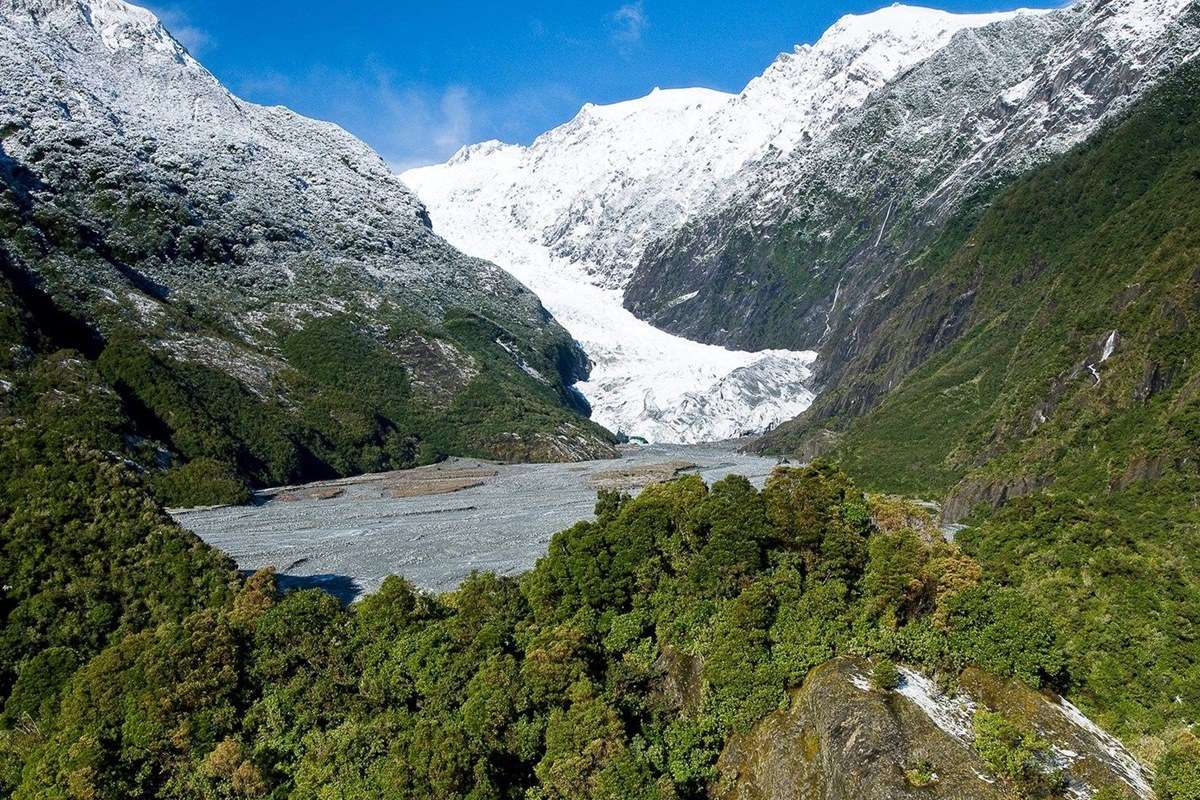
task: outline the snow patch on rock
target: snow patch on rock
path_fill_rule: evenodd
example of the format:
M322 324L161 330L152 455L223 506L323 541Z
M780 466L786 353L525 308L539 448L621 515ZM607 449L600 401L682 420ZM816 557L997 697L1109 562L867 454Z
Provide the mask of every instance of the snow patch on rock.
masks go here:
M1081 710L1065 699L1060 699L1054 707L1082 734L1090 739L1090 743L1136 792L1139 797L1146 798L1154 796L1149 777L1142 766L1116 738L1102 729L1085 715Z
M900 679L896 692L910 700L926 714L934 724L953 737L962 741L968 741L972 735L972 720L977 707L968 697L959 695L948 695L940 691L931 679L920 673L905 667L899 667Z

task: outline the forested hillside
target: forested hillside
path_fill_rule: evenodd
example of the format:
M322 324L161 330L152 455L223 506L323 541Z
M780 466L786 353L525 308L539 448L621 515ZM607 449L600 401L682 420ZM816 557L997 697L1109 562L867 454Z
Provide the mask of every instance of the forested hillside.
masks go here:
M1191 64L1093 141L1008 187L978 218L965 218L910 266L921 288L895 309L879 336L805 416L773 433L762 446L791 452L829 449L846 470L869 488L945 500L944 521L972 521L959 540L993 575L1013 583L1064 620L1077 667L1088 675L1085 691L1120 708L1115 717L1132 734L1179 715L1200 693L1196 635L1200 614L1200 461L1200 139L1200 68Z
M990 773L1001 788L1030 797L1052 797L1080 785L1123 798L1134 790L1099 752L1060 768L1030 726L1027 687L1088 690L1089 708L1123 725L1144 719L1073 658L1071 630L1037 598L1000 582L983 565L934 535L933 519L901 500L865 497L841 471L828 465L778 471L761 493L737 476L708 487L694 477L649 489L637 498L601 493L596 519L558 534L535 569L518 580L477 574L447 596L424 596L398 578L349 609L318 589L280 595L269 572L239 579L226 560L171 523L151 502L141 479L109 455L64 443L34 426L5 426L0 514L0 566L4 575L0 790L16 798L79 797L699 798L712 793L733 798L758 780L737 761L757 739L755 722L783 707L811 669L842 655L875 660L823 672L831 698L867 690L827 681L840 670L866 669L885 699L899 681L893 659L935 675L948 687L981 680L967 665L982 667L989 683L1013 676L1000 715L976 717L972 746L944 746L933 763L899 749L912 775L864 772L854 780L882 783L889 797L939 790L930 774ZM1163 755L1158 778L1162 800L1195 797L1197 742L1173 723L1196 710L1190 698L1176 713L1145 728ZM849 708L888 716L867 693Z

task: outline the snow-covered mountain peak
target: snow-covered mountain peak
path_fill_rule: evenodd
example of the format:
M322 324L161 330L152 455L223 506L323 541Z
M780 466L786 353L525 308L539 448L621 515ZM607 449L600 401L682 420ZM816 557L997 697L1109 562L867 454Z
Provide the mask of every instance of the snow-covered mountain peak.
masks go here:
M720 177L728 177L744 165L772 149L785 153L819 138L850 110L859 107L869 95L947 45L961 31L987 26L1019 15L1046 13L1026 10L981 14L957 14L929 8L897 4L865 14L843 16L812 45L802 45L793 52L782 54L763 74L751 81L725 116L714 120L712 136L729 144L715 167Z
M555 254L579 265L600 286L622 289L650 240L673 230L703 205L717 202L735 187L725 185L748 164L819 140L872 93L946 44L957 32L1030 12L964 15L899 4L868 14L844 17L817 42L783 55L736 96L705 88L657 89L638 99L604 105L586 104L572 120L538 137L527 149L488 143L458 153L448 164L408 171L403 177L431 207L441 209L443 229L453 224L444 215L468 205L490 218L488 225L503 227L522 241L535 240Z
M463 146L450 158L447 164L452 165L463 164L474 159L486 159L495 154L507 151L519 152L523 149L516 145L508 144L496 139Z
M147 9L119 0L4 0L0 5L0 9L22 12L39 19L52 28L64 28L82 23L89 25L97 32L104 47L113 53L124 50L153 52L174 61L195 63L189 53L166 29L155 14Z
M959 15L908 6L894 6L869 14L844 18L817 42L781 56L737 96L706 89L658 89L641 98L607 105L586 104L571 121L538 137L527 149L486 143L443 164L411 171L402 176L428 206L435 229L467 252L496 261L534 289L583 344L597 364L592 383L584 385L601 421L626 431L661 438L684 439L764 429L802 408L811 396L803 388L811 372L811 354L782 352L769 355L703 349L639 323L620 308L621 292L648 245L678 229L691 215L736 190L734 179L751 164L820 140L875 91L949 42L958 31L990 24L1018 14ZM693 291L670 300L681 309L696 298ZM571 292L565 284L592 283Z
M640 173L653 165L648 158L664 151L673 144L691 134L702 121L732 99L733 95L704 88L666 89L657 88L643 97L609 104L586 103L571 121L537 138L528 150L534 158L541 159L551 153L582 148L607 160L618 159L615 164ZM627 163L621 164L619 159L626 159Z
M687 88L665 89L656 86L650 93L639 98L607 104L586 103L581 110L579 116L601 119L611 123L622 123L640 115L653 114L677 114L691 110L713 110L734 96L727 93L705 88Z
M979 27L1019 15L1048 13L1040 10L1021 9L1005 12L961 14L933 8L896 3L865 14L846 14L827 30L812 48L817 50L862 49L886 37L895 42L943 42L960 30Z
M98 198L114 192L120 200L139 195L131 180L143 181L149 198L166 185L186 198L183 211L169 219L207 220L209 203L213 219L240 221L226 233L237 254L223 258L218 266L233 278L215 283L237 303L244 297L280 298L313 270L345 274L367 286L374 302L391 295L435 319L448 307L494 309L497 319L521 317L533 327L546 327L544 309L503 270L465 258L432 235L424 207L374 150L332 123L308 119L282 107L264 107L238 99L175 41L153 13L119 0L0 0L0 130L5 130L4 155L19 163L62 151L88 163L77 172L88 175ZM171 288L188 286L187 270L178 270L162 281ZM327 298L305 295L308 309L317 310Z
M735 334L784 312L769 299L781 291L775 276L761 279L740 256L766 237L776 219L804 225L813 242L839 234L846 210L882 208L872 227L885 233L893 205L878 200L911 183L934 198L910 195L934 220L987 175L1016 168L1076 143L1159 72L1143 65L1173 62L1159 51L1189 48L1168 34L1180 11L1196 0L1084 0L1055 11L1021 10L990 14L957 14L918 6L896 5L842 18L814 43L781 55L735 97L696 90L664 90L624 103L585 106L573 120L540 136L529 148L497 150L485 157L406 173L404 178L427 204L435 229L467 251L506 266L539 294L596 359L598 380L585 388L603 419L628 431L664 435L665 408L655 371L669 345L644 330L633 341L634 322L607 305L627 291L638 262L702 264L712 256L719 279L637 281L632 306L655 321L701 320L693 330L710 341L739 342ZM690 351L673 338L670 351L695 362L691 383L703 396L721 373L742 388L750 381L711 351ZM738 389L719 413L711 404L687 416L708 416L708 431L726 415L771 424L770 398ZM794 386L804 382L799 353L788 353L778 369ZM728 316L709 326L713 293L730 296ZM834 307L868 296L860 286L842 299L840 282L829 282ZM729 258L710 243L727 235L742 248ZM820 335L818 312L813 310L814 337L788 341L806 345ZM762 295L763 312L741 301ZM889 185L875 185L873 175L895 176ZM645 386L646 393L618 385L621 380ZM684 233L705 226L695 244ZM760 377L766 368L762 358L754 366Z
M86 15L99 32L106 46L113 50L144 46L175 56L182 56L186 51L166 30L155 15L149 10L131 5L120 0L87 0L83 4Z

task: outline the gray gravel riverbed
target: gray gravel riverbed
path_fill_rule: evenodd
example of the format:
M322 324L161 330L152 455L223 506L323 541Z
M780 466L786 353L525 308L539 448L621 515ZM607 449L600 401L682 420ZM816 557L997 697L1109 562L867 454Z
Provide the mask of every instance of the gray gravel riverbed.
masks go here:
M592 518L597 483L613 472L687 463L709 483L731 474L743 474L761 487L777 460L737 453L733 443L703 445L656 445L626 448L622 459L569 464L503 465L460 458L418 473L434 483L448 484L438 476L475 476L460 483L477 485L450 493L397 498L396 480L407 480L409 473L390 473L259 493L251 506L174 511L176 520L210 544L228 553L244 571L274 566L285 586L321 586L347 601L376 589L389 574L400 574L426 590L449 591L474 570L510 575L528 570L544 552L552 535L577 521Z

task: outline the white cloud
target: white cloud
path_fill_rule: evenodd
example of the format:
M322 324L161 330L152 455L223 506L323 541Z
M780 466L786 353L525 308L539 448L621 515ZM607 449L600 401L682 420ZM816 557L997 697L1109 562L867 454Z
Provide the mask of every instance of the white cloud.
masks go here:
M214 42L208 32L191 22L185 11L170 5L151 4L147 6L159 19L172 35L194 55L199 55Z
M466 86L454 85L439 88L396 84L388 73L376 72L370 84L363 87L361 94L364 109L360 112L344 108L347 127L374 146L397 171L418 165L443 161L463 146L476 140L482 111L474 94Z
M443 92L440 102L440 116L437 120L437 127L434 133L434 142L437 147L443 149L456 149L471 142L473 134L474 108L471 96L466 87L452 86Z
M636 0L636 2L627 3L613 12L610 18L614 28L613 37L617 42L627 45L635 43L641 40L643 34L649 23L645 10L643 0Z
M238 95L253 102L284 105L304 115L335 122L372 146L398 172L417 166L443 162L463 146L494 137L517 143L527 138L530 118L564 121L577 110L582 101L572 87L552 81L523 86L499 95L480 92L477 88L461 84L433 85L403 81L395 72L371 61L356 70L339 70L317 67L299 75L262 73L231 79L231 87Z
M255 75L235 82L235 92L253 102L285 105L302 114L335 122L370 144L396 169L443 161L464 145L477 141L484 119L488 117L475 93L461 84L438 87L401 83L388 70L370 65L353 73L316 68L301 76L270 74Z

